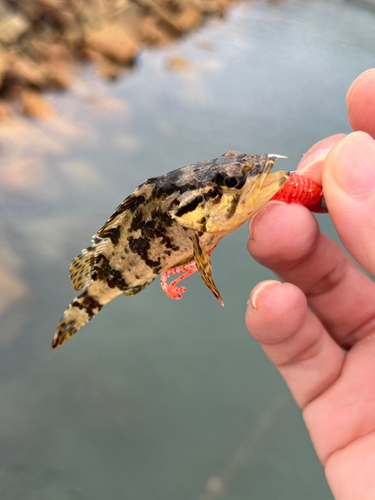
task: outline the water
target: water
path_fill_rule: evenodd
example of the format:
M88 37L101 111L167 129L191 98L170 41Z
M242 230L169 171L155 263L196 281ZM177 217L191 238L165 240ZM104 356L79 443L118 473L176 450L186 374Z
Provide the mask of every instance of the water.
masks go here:
M49 348L58 319L74 295L67 273L69 264L122 200L143 180L198 160L216 157L230 149L257 153L272 152L290 157L279 167L293 170L302 154L317 140L334 133L351 131L346 119L345 92L356 76L373 65L375 53L375 15L371 2L317 1L294 1L275 3L258 2L233 6L223 22L211 22L170 48L144 50L135 69L112 85L102 82L91 68L80 68L71 93L47 97L56 110L54 117L41 123L18 119L12 126L1 126L0 191L2 205L0 260L0 403L0 499L5 500L129 499L134 500L207 500L332 499L299 412L279 375L246 331L243 317L250 290L258 281L272 277L272 273L251 261L246 252L246 227L225 239L213 254L214 277L226 305L223 310L196 276L189 279L187 295L178 303L167 299L156 282L135 298L117 298L71 341L52 353ZM173 56L185 59L187 71L170 71L167 64ZM336 239L329 217L319 217L322 229ZM204 489L208 480L211 496Z

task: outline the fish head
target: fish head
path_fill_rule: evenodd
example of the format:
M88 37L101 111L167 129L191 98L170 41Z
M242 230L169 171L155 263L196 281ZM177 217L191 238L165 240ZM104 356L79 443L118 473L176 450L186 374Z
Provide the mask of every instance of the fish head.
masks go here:
M291 174L287 171L271 172L277 158L284 158L277 155L257 155L243 154L233 151L229 151L222 156L210 162L203 162L194 166L194 173L190 173L195 183L196 189L188 191L177 209L170 213L182 226L198 231L216 234L224 236L234 231L264 206L284 184Z

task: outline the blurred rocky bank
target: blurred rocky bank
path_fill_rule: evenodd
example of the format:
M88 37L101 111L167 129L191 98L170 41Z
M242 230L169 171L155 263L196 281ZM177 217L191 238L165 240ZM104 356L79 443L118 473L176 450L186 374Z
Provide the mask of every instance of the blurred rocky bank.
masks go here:
M165 45L200 25L208 15L222 15L226 7L232 0L26 0L0 0L0 121L16 111L30 116L41 117L49 114L48 106L41 96L43 90L64 90L69 88L72 73L77 63L86 62L94 64L105 79L116 79L123 69L134 64L138 52L144 47L150 45Z

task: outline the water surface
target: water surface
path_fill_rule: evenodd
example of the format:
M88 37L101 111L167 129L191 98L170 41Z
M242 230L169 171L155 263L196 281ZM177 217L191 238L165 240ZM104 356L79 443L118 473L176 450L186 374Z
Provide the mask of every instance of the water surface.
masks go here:
M291 1L235 4L222 22L213 21L169 48L144 50L132 72L113 84L103 83L91 67L80 68L71 93L48 96L56 115L43 122L20 120L1 128L0 189L2 214L0 228L0 444L0 499L7 500L127 499L134 500L246 500L332 499L299 412L279 375L246 331L243 316L250 291L258 281L272 277L272 273L253 262L246 253L246 227L225 239L213 254L214 277L226 305L223 310L196 275L189 279L188 290L181 302L168 300L156 281L136 298L117 298L71 341L52 353L49 348L56 324L74 294L68 275L69 264L124 198L145 179L200 160L214 158L229 150L256 153L275 153L289 156L278 168L294 169L301 156L314 142L330 134L351 131L346 118L345 92L355 77L375 63L375 15L369 2ZM184 58L186 70L170 70L170 58ZM318 218L324 231L336 238L328 216Z

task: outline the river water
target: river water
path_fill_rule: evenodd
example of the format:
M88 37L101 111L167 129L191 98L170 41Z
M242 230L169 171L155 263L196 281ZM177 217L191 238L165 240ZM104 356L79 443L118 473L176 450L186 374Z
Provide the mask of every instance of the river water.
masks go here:
M217 157L229 149L252 153L275 153L288 156L278 168L293 170L303 153L316 141L330 134L351 131L346 117L345 92L358 74L375 64L375 7L372 2L291 0L283 2L254 2L233 5L222 22L215 19L170 47L144 50L133 69L114 83L105 83L90 66L78 68L70 93L46 96L55 113L44 122L18 118L0 129L0 181L1 210L0 237L0 500L120 500L250 500L332 499L321 466L313 450L300 413L277 372L245 329L244 314L250 290L261 280L271 278L273 274L252 261L246 252L246 227L223 240L213 255L214 278L226 304L223 310L196 275L189 280L186 294L180 302L168 300L156 282L134 298L121 297L109 304L88 326L62 347L51 353L50 345L57 322L75 294L68 278L69 264L119 204L139 184L146 179L199 160ZM328 215L318 217L323 231L337 239Z

